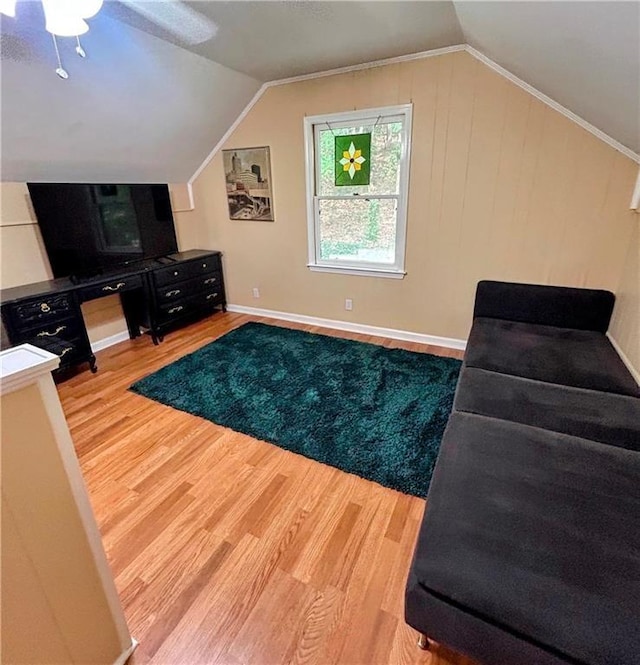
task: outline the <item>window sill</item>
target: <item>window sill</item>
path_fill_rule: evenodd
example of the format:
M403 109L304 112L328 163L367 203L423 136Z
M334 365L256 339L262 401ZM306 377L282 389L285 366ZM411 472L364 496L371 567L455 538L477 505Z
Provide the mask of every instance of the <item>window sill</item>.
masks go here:
M335 273L339 274L360 276L373 277L378 277L394 279L403 279L407 272L393 269L365 268L345 267L329 265L307 264L307 267L313 272Z

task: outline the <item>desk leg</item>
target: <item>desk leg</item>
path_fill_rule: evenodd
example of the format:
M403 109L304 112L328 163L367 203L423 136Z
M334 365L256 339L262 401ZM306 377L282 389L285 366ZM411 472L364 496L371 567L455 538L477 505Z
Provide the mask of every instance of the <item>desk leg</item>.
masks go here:
M135 339L141 335L140 327L141 317L145 307L144 297L144 293L142 289L138 289L133 291L122 293L120 295L121 302L126 321L130 339Z
M128 317L126 319L127 323L128 331L130 339L134 339L140 336L141 334L139 325L132 323Z

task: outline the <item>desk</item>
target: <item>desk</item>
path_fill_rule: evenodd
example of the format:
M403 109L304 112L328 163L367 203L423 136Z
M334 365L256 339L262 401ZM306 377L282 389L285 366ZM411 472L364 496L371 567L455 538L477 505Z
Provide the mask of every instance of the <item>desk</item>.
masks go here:
M79 282L67 278L51 280L2 290L0 294L2 318L11 344L29 343L54 353L60 357L60 370L88 361L92 372L97 371L95 356L92 351L80 305L84 302L119 293L130 337L140 336L142 327L149 332L155 345L162 341L164 333L197 318L211 314L219 306L226 311L226 299L220 252L208 250L190 250L105 273Z

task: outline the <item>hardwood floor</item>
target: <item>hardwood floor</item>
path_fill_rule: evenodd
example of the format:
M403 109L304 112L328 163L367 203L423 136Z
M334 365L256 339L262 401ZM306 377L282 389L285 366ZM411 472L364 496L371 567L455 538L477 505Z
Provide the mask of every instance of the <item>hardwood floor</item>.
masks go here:
M140 645L130 662L134 665L257 664L392 664L470 665L470 661L440 647L430 654L416 648L417 635L403 620L403 590L425 502L375 484L146 399L126 390L132 382L209 342L254 317L227 312L167 336L163 344L155 348L148 337L122 343L98 353L99 372L94 376L87 370L59 385L59 391L130 628ZM461 352L263 319L265 322L414 350L459 357Z

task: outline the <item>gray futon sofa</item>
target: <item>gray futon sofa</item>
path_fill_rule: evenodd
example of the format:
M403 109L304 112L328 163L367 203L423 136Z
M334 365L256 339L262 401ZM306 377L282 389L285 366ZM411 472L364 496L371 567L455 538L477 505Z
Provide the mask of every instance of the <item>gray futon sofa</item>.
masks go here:
M640 390L606 336L615 296L605 291L483 281L478 284L472 327L450 419L444 435L407 584L405 614L408 623L426 637L449 646L486 665L640 665Z

